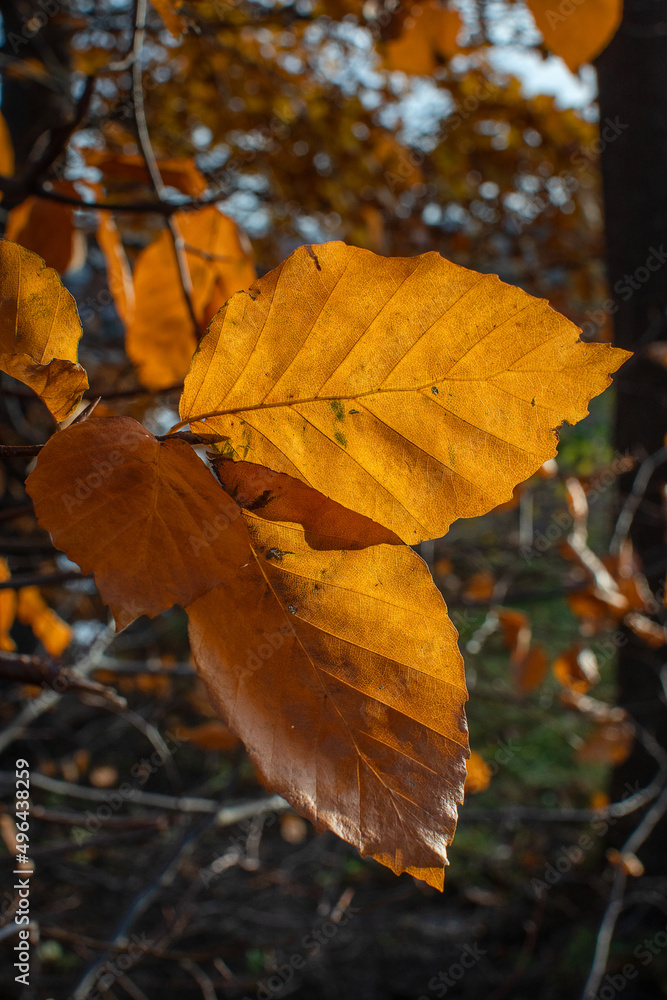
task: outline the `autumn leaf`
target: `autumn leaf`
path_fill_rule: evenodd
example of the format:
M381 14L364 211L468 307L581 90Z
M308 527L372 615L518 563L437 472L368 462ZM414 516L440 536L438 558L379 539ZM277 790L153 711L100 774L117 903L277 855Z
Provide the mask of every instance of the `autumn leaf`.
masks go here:
M99 592L112 611L119 630L141 614L154 616L176 603L185 605L226 580L249 556L247 533L237 508L188 444L176 439L160 442L131 417L90 418L54 435L39 453L36 466L26 482L40 524L52 534L54 543L87 573L93 571Z
M105 257L109 290L112 294L118 315L126 326L134 316L135 299L131 273L118 230L111 214L103 211L99 213L97 236L97 241Z
M47 268L39 256L4 238L0 243L0 369L29 386L37 393L57 420L61 421L75 408L88 385L86 373L77 362L77 346L82 331L74 299L64 287L54 270Z
M136 308L127 326L126 349L137 368L142 383L150 389L161 389L179 382L188 372L197 339L186 303L171 234L167 230L139 254L134 271ZM255 277L254 267L235 223L219 212L214 205L194 212L176 213L174 217L186 245L186 255L191 277L193 306L201 331L234 292L249 286Z
M298 479L246 462L237 462L212 456L218 478L225 489L241 507L271 521L297 522L304 528L306 541L314 548L331 549L355 549L383 543L402 544L398 536L365 516L358 514L327 498Z
M473 750L466 765L466 776L464 790L465 794L477 794L486 790L489 786L492 776L492 772L491 768L484 759L481 754Z
M87 165L98 168L103 176L105 185L112 181L130 185L142 184L149 185L151 181L144 157L137 154L123 154L111 153L105 150L86 149L84 155ZM176 157L156 161L164 184L168 187L172 187L196 199L205 193L207 187L206 181L202 173L198 170L192 157Z
M14 156L13 147L9 130L5 119L0 111L0 175L6 177L12 176L14 172ZM2 199L2 192L0 192L0 202Z
M444 8L434 0L428 0L424 4L414 5L411 12L405 20L400 37L387 43L386 48L386 64L388 69L412 74L431 75L438 66L437 57L448 59L458 51L457 40L462 25L458 11Z
M177 11L181 4L170 0L152 0L153 5L158 12L164 23L168 31L177 39L186 29L186 23L184 19Z
M333 241L318 247L303 247L246 291L235 296L213 320L195 355L180 403L181 418L197 431L226 435L225 452L301 479L325 495L389 528L410 544L444 534L454 519L480 514L511 498L513 489L556 453L556 427L565 420L574 424L587 413L586 402L609 384L609 375L630 355L605 345L580 343L578 328L540 301L490 275L481 275L448 262L435 252L412 258L387 258Z
M0 589L0 651L12 652L17 648L10 635L10 631L16 616L17 599L15 591L9 588ZM4 558L0 558L0 582L5 582L9 580L11 575L7 562Z
M75 252L75 232L73 222L73 211L72 206L37 197L29 197L9 213L6 226L5 237L32 251L42 257L48 267L52 267L61 274L68 270Z
M59 657L70 644L72 639L72 630L47 604L37 586L27 586L19 589L17 597L17 618L24 624L30 626L34 634L51 656Z
M576 72L582 64L590 62L609 44L620 24L623 10L622 0L587 0L562 12L554 6L552 0L527 0L527 4L544 39L545 46L553 53L561 57L572 71Z
M188 607L191 643L198 668L223 719L240 736L268 785L320 828L325 826L399 874L404 870L442 889L447 847L453 835L464 780L468 738L463 705L467 697L456 633L424 562L408 547L381 545L358 551L323 551L308 544L300 525L269 522L245 511L252 543L253 558L239 570L233 587L218 587Z

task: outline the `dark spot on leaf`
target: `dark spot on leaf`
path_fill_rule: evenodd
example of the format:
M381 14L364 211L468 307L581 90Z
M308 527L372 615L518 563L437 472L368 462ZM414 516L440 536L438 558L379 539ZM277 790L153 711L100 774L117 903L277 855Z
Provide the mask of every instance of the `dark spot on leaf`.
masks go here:
M255 511L263 508L269 503L273 496L272 491L270 490L265 490L262 494L249 504L246 509L250 511Z
M292 552L280 550L274 547L267 552L266 557L267 561L274 559L279 562L282 562L284 556L288 554L295 554Z
M336 431L334 436L336 441L343 447L347 448L347 442L346 438L340 431Z
M339 400L330 400L330 406L337 420L342 420L344 417L344 408Z
M297 610L297 608L296 607L292 605L288 605L288 609L291 614L296 614Z
M361 411L354 410L356 409L352 409L348 411L350 415L357 414Z
M433 386L431 391L434 395L438 395L439 393L439 391L437 387L435 386Z
M534 406L536 405L536 400L534 396L531 401L531 405Z
M320 272L322 269L316 254L313 250L311 245L307 245L306 248L308 254L315 263L316 269Z

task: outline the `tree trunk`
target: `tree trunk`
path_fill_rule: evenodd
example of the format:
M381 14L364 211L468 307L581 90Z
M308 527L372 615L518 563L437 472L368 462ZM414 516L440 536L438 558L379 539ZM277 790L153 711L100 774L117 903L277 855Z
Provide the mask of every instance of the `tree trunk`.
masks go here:
M598 60L601 121L601 137L606 143L601 155L605 210L608 274L614 305L613 316L616 345L636 352L620 373L616 386L615 446L619 453L647 456L662 448L667 430L667 372L645 354L646 346L655 341L667 341L667 0L626 0L623 21L615 38ZM663 745L667 747L667 706L659 675L667 650L651 650L627 631L618 656L619 703ZM633 521L630 536L654 592L662 602L667 561L665 505L666 463L657 468ZM612 793L615 799L625 797L638 780L644 786L656 775L656 762L638 747L626 763L615 770ZM663 871L667 826L663 821L640 853L649 873ZM611 830L614 841L619 844L639 820L636 815ZM622 504L634 480L634 472L621 479L619 500Z

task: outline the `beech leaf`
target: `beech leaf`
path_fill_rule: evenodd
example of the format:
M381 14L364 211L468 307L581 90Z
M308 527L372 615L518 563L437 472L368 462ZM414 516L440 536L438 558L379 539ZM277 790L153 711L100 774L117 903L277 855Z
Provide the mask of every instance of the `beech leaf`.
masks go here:
M359 551L326 551L308 544L300 525L269 522L246 511L254 558L239 571L233 587L218 587L188 607L192 653L222 718L241 738L268 785L320 828L327 827L398 874L404 870L441 889L462 793L468 749L464 704L467 696L457 634L425 563L407 546L378 545Z
M302 248L245 292L235 295L213 320L193 360L180 403L181 418L196 431L226 435L225 452L298 478L332 499L384 525L409 543L444 535L453 519L481 514L512 497L513 489L556 453L557 427L565 420L573 424L587 414L587 401L610 384L609 375L630 355L607 345L581 343L577 327L539 300L491 275L482 275L451 263L434 252L411 258L383 258L364 250L335 242Z
M185 605L229 578L249 557L247 533L237 505L228 497L189 445L175 438L162 443L131 417L93 418L55 434L41 450L35 468L25 483L40 524L51 533L55 544L86 573L94 571L96 584L106 604L110 605L119 630L140 615L154 616L176 603Z
M81 333L81 326L74 299L64 287L55 271L46 267L43 260L35 254L3 238L0 242L0 369L27 385L37 393L58 421L62 421L76 407L88 385L87 374L77 362L77 348Z

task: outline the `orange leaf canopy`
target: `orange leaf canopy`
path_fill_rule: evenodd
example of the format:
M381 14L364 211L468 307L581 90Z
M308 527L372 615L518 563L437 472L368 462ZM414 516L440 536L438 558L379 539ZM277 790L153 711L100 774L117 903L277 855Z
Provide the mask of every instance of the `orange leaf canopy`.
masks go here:
M435 252L412 258L386 258L334 241L318 247L303 247L246 291L235 295L213 320L194 357L181 400L181 418L196 430L227 436L224 452L296 477L332 499L385 526L411 544L444 534L453 520L483 513L511 497L514 488L556 453L556 427L565 420L573 424L586 415L588 400L609 385L609 376L629 355L606 345L580 343L578 327L538 300L490 275L482 275L450 263Z
M86 373L77 362L77 350L81 327L74 299L63 286L54 270L47 268L41 258L13 242L2 239L0 243L0 369L32 388L40 397L57 420L61 421L75 408L88 385Z
M138 255L134 273L136 307L127 324L126 346L128 354L137 367L142 384L151 389L162 389L183 379L188 371L197 340L185 298L171 234L166 230ZM192 285L193 306L201 331L234 292L249 286L255 277L254 266L235 223L219 212L214 205L194 212L176 213L174 217L184 241Z
M249 556L247 536L239 511L189 445L176 439L161 442L130 417L92 418L54 435L40 452L37 463L26 484L41 525L51 532L55 544L86 573L94 571L96 584L105 602L110 605L119 629L124 627L140 614L154 616L178 602L184 606L227 579Z
M217 588L188 607L193 654L215 704L230 728L241 736L267 783L320 828L325 826L396 872L406 871L442 889L448 845L454 833L468 756L463 662L456 644L457 634L425 563L407 546L376 545L362 551L334 551L307 539L299 524L266 522L250 512L244 514L252 538L253 559L239 571L233 586Z

